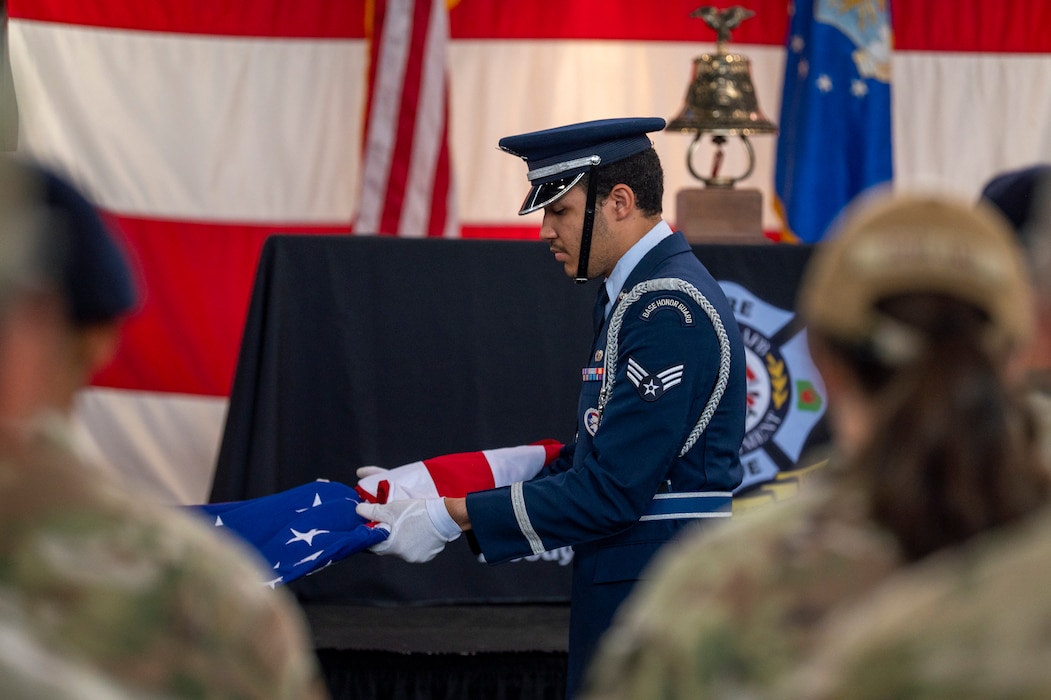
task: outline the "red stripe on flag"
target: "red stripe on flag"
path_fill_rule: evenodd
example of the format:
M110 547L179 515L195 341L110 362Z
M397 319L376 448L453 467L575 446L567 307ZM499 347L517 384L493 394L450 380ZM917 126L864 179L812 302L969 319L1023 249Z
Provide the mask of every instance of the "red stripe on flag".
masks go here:
M690 17L703 3L724 8L736 5L755 11L755 15L732 32L732 43L783 46L787 27L786 0L740 0L702 3L695 0L666 0L648 5L631 2L620 4L606 0L531 0L527 2L499 2L492 0L463 0L450 12L451 36L455 39L549 39L681 41L715 43L716 35L701 19ZM557 72L557 66L550 66L551 73Z
M143 303L127 322L118 352L113 362L92 379L94 386L227 397L231 387L260 252L265 239L273 233L347 234L347 227L229 224L218 224L108 216L137 270Z
M337 2L330 0L258 0L247 13L243 2L221 0L205 3L191 3L168 0L134 3L123 0L8 0L10 16L23 19L133 30L194 34L288 38L364 38L363 1ZM525 3L499 2L492 0L460 0L450 14L450 36L455 39L594 39L714 42L714 33L700 20L689 16L699 6L697 0L663 0L654 12L611 6L609 0L531 0ZM783 45L786 25L784 0L740 0L722 5L739 4L755 11L757 15L734 32L733 41L746 44Z
M487 458L482 451L444 455L424 460L425 465L433 480L437 493L449 497L462 497L471 492L495 488L495 484L492 471Z
M1051 53L1051 4L1032 0L929 0L922 2L894 2L891 7L891 18L894 28L894 46L895 50L1009 53Z
M330 0L254 0L250 8L241 0L213 0L209 2L186 2L175 0L151 0L147 2L129 2L122 0L8 0L8 11L11 18L142 31L229 36L246 36L284 38L342 38L359 39L363 37L363 22L361 2L334 2Z

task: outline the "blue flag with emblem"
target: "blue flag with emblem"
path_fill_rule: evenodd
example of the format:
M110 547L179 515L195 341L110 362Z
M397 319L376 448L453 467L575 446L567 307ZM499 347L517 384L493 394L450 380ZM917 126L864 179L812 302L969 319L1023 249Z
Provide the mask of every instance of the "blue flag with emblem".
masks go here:
M796 0L788 31L775 177L777 203L787 231L803 242L813 243L821 240L838 212L864 189L893 179L890 60L892 37L888 0Z

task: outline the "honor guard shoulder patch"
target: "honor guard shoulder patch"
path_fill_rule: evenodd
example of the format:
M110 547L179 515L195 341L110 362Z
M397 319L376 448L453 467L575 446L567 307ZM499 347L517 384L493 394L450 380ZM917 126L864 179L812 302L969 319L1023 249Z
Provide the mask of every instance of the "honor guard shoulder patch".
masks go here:
M690 326L694 325L694 317L690 308L686 303L679 299L671 297L660 297L649 302L639 314L639 318L647 321L656 314L664 310L671 310L678 313L681 318L681 322L683 326Z
M668 390L681 382L685 364L680 364L669 367L653 375L630 356L627 363L627 377L637 389L642 399L649 402L656 401Z

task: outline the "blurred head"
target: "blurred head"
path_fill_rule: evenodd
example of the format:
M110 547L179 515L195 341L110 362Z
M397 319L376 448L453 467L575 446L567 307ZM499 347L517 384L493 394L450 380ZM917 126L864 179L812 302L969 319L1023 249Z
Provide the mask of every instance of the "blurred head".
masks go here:
M1046 213L1048 190L1051 186L1051 164L1038 164L995 174L986 184L981 191L981 200L996 207L1009 221L1018 239L1025 249L1029 250L1038 235L1039 228L1035 225L1042 214Z
M933 196L896 197L884 191L848 209L835 227L833 237L818 246L800 289L799 309L807 324L811 353L829 391L829 418L834 440L870 485L875 515L898 534L910 556L919 556L1025 512L1047 492L1047 478L1035 450L1035 424L1018 392L1016 362L1033 329L1030 286L1022 255L1005 219L992 208Z
M54 172L36 165L24 164L41 182L43 206L52 224L54 234L61 240L66 252L57 282L64 298L68 322L63 361L56 369L53 398L54 407L64 411L71 410L76 392L85 387L97 371L110 362L117 350L124 321L138 302L130 264L114 236L93 203L68 180Z
M62 265L63 247L54 235L52 223L45 207L41 206L43 195L40 179L4 157L0 162L0 442L7 446L11 439L20 436L48 401L65 321L65 310L56 280Z
M1051 302L1051 164L1040 164L996 174L983 188L980 200L997 208L1010 222L1016 237L1025 250L1031 278L1035 290L1036 316L1035 339L1031 346L1028 361L1032 373L1031 380L1040 384L1046 389L1051 388Z
M84 387L95 372L112 358L118 345L122 323L135 306L137 297L130 264L95 206L65 178L37 164L9 159L5 166L20 179L32 193L20 198L22 210L41 227L61 255L55 257L46 274L48 287L58 295L63 311L62 337L57 344L58 359L51 366L51 385L47 404L64 412L71 408L75 392Z
M845 213L831 239L818 249L800 290L801 312L814 333L867 350L888 366L903 365L919 354L930 340L928 330L895 317L886 307L891 299L913 295L940 296L951 302L972 307L986 319L982 329L983 341L992 357L1002 361L1025 344L1032 332L1031 291L1022 254L1003 218L990 208L936 197L899 197L883 193L861 201Z

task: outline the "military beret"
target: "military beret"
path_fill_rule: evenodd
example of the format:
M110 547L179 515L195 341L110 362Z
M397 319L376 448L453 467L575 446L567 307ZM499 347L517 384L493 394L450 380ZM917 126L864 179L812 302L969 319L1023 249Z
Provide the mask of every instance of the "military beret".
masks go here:
M1037 204L1042 196L1051 196L1051 164L1041 164L998 173L986 183L981 194L982 199L996 206L1011 223L1015 231L1024 243L1028 244L1028 229L1034 218L1038 208Z
M63 261L58 287L65 298L70 319L77 326L113 320L130 312L137 303L137 293L129 262L93 203L69 182L52 171L36 166L26 166L37 171L42 183L42 199L59 244L63 247Z
M652 144L647 134L665 128L664 118L650 118L623 118L588 121L545 130L505 137L499 140L500 149L524 159L529 169L527 175L531 188L518 213L524 215L545 207L560 198L588 172L591 167L611 164L651 148Z

